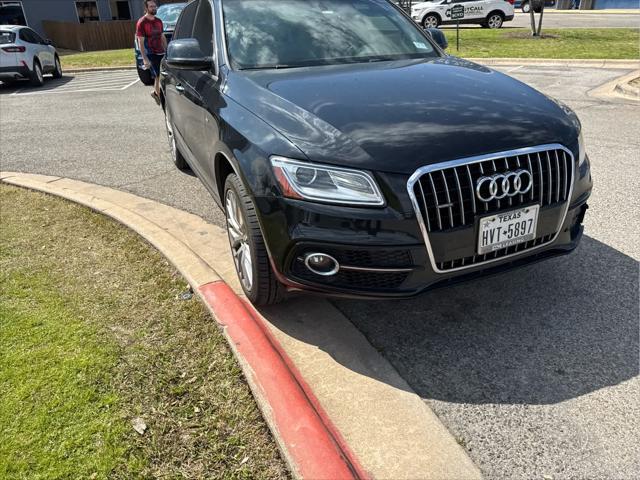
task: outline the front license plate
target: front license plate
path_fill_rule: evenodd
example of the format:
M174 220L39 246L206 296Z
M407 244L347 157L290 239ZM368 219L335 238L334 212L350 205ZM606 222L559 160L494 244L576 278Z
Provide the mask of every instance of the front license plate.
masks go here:
M527 207L481 218L479 223L478 254L484 254L536 239L536 232L539 210L539 205L535 205Z

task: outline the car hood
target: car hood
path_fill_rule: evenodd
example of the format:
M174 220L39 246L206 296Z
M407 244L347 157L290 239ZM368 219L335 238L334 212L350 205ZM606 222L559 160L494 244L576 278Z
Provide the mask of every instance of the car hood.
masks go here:
M445 57L430 61L418 60L292 69L244 71L231 72L224 90L227 95L261 118L297 146L309 160L372 170L411 174L420 166L460 158L550 143L575 144L578 133L574 122L555 102L528 86L506 75L454 57Z

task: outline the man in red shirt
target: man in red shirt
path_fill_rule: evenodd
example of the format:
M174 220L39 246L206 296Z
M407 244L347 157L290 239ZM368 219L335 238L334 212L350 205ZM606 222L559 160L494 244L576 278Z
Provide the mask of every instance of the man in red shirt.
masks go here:
M138 20L136 30L136 35L138 46L142 56L145 70L151 68L152 72L155 77L155 88L152 95L158 104L160 104L160 64L166 51L167 46L167 42L163 32L163 22L155 16L157 12L157 4L155 0L144 0L145 15Z

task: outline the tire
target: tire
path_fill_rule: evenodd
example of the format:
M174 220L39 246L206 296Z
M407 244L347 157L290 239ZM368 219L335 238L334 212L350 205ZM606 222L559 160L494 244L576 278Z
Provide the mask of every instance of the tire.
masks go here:
M423 18L422 22L422 26L425 28L436 28L440 25L441 21L439 16L435 14L429 13Z
M62 78L63 74L63 73L60 60L58 56L59 55L55 55L54 65L54 69L52 73L53 77L53 78L58 79Z
M151 74L151 70L149 69L142 69L138 67L137 68L138 75L140 80L143 85L148 86L154 85L154 80Z
M525 2L521 4L521 9L523 13L529 13L530 11L530 4L529 2Z
M44 78L42 68L38 59L34 59L33 69L30 75L30 81L32 86L41 87L44 83Z
M284 289L274 275L261 231L253 202L241 180L236 174L232 173L227 176L225 183L223 200L227 224L227 231L237 274L244 292L249 300L256 306L261 306L279 303L284 297Z
M184 157L181 153L177 145L174 132L174 125L168 108L165 108L165 122L167 135L171 154L173 162L178 169L182 171L189 170L189 166Z
M504 19L504 15L499 12L491 12L487 17L485 23L487 26L487 28L493 29L497 29L502 27Z

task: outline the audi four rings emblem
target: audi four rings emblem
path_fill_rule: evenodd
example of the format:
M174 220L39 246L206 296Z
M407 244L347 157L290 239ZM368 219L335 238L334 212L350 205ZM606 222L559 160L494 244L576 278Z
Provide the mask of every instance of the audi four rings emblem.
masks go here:
M489 202L493 200L499 200L507 197L511 197L528 193L531 189L533 185L533 178L530 172L524 169L520 169L515 171L488 176L484 176L478 179L476 186L476 194L479 199L484 202Z

